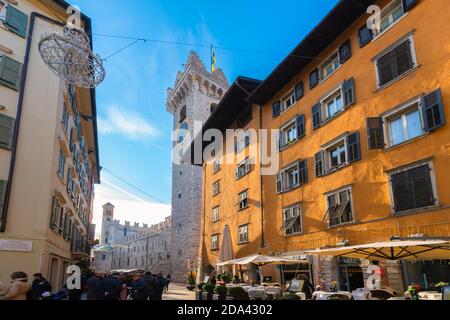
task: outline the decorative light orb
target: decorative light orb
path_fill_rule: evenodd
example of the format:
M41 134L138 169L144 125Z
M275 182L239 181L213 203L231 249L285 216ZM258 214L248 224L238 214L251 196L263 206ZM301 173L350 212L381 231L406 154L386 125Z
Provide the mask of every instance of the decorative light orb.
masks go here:
M43 60L52 71L60 78L71 84L85 88L95 88L105 79L105 71L102 59L90 49L90 40L84 30L75 28L71 29L66 27L62 35L55 33L43 35L38 45L40 54Z

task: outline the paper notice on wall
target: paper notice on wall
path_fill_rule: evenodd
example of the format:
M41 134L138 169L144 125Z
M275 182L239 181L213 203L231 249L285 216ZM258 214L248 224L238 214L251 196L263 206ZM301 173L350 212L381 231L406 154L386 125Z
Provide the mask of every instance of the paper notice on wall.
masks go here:
M0 239L0 251L5 251L26 252L32 252L32 241L12 240L10 240Z

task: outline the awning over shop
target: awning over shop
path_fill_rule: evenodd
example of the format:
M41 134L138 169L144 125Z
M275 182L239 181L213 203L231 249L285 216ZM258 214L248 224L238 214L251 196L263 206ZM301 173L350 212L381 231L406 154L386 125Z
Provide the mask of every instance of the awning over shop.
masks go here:
M384 242L380 242L355 246L342 247L338 248L331 248L308 251L304 252L306 254L340 257L344 257L360 259L375 260L415 260L419 259L436 260L441 260L450 259L450 241L437 239L439 240L399 240Z

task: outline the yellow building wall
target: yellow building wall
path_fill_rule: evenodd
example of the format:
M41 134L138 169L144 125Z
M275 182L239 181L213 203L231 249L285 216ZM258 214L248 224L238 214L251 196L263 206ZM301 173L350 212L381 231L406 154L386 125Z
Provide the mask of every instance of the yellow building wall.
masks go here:
M238 226L251 220L250 244L237 247L238 258L259 252L266 254L278 254L335 245L342 240L349 240L352 245L390 239L393 235L405 237L421 233L430 236L450 236L450 139L450 35L447 31L450 13L447 0L426 1L422 0L389 30L363 48L359 47L358 31L366 22L367 16L362 17L330 45L323 53L262 107L262 129L278 129L298 115L304 114L306 119L306 136L280 154L280 169L298 160L306 159L308 168L308 184L289 192L276 195L276 176L263 176L262 180L265 246L261 247L260 209L253 206L246 212L240 213L236 210L237 192L250 187L252 200L259 201L259 170L254 170L239 182L234 181L234 171L237 165L228 165L215 175L212 174L212 165L207 165L204 174L204 207L203 218L204 241L202 251L205 266L218 261L218 252L209 250L211 234L222 233L225 225L230 225L234 244L236 247ZM377 116L419 95L432 92L438 88L442 89L446 125L434 132L389 150L369 150L366 119ZM387 171L431 157L435 171L439 203L438 207L407 214L393 216ZM409 33L413 32L415 50L419 67L415 71L384 89L377 90L375 66L371 59ZM314 157L323 145L345 133L360 132L361 148L361 160L324 177L316 178ZM316 130L312 129L311 108L326 94L352 76L355 80L356 103L343 113ZM325 193L350 185L352 189L355 223L329 229L323 220L326 213ZM350 37L353 56L327 79L313 89L309 90L309 74L336 50ZM302 235L286 236L282 230L283 219L282 208L301 202L303 231ZM305 96L278 118L272 116L272 104L285 97L302 79L304 83ZM211 209L221 204L221 221L211 224ZM212 183L220 178L222 185L222 194L211 198ZM253 106L253 121L246 127L256 129L260 126L256 120L260 107ZM390 1L381 1L377 3L382 7Z

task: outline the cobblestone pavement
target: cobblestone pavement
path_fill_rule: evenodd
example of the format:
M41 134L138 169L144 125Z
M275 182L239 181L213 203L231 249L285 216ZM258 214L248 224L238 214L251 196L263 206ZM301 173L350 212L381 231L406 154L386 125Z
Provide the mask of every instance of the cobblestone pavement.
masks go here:
M195 292L187 290L185 284L170 283L169 287L169 291L163 295L163 300L195 300Z

